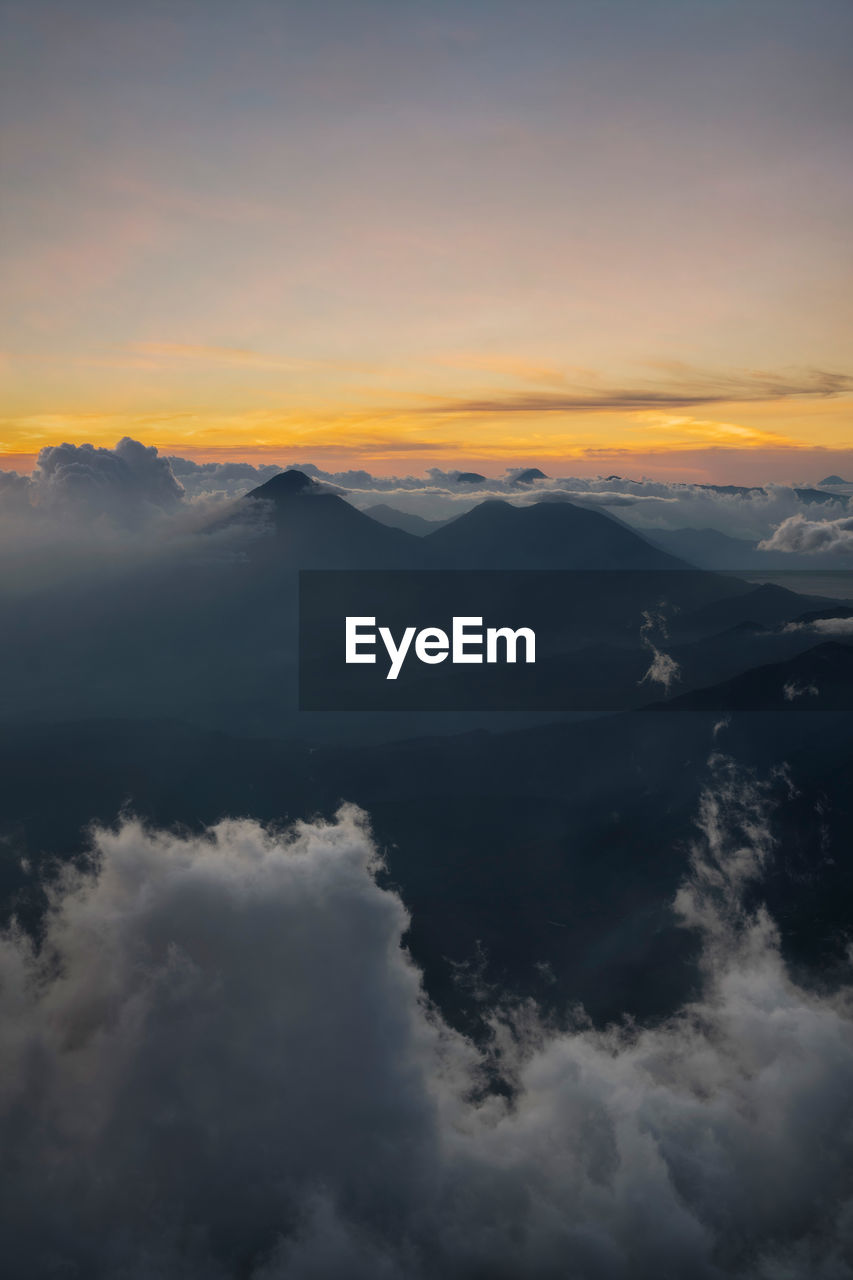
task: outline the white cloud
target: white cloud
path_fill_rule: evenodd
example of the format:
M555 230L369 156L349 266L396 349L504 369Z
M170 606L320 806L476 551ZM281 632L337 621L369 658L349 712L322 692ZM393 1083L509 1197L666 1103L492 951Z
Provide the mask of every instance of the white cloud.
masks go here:
M719 757L677 911L703 938L704 989L696 1002L657 1028L548 1030L531 1007L491 1012L491 1046L478 1051L425 1005L418 972L400 944L408 919L397 894L376 885L376 851L358 812L276 833L246 819L221 823L205 837L146 830L133 821L93 834L92 864L55 885L40 951L12 929L0 945L2 1191L6 1214L5 1273L34 1280L55 1275L277 1280L576 1277L580 1280L657 1280L661 1276L837 1279L852 1274L851 1091L853 1044L850 991L806 991L785 970L772 921L743 907L743 892L773 854L762 792ZM512 1097L482 1093L482 1069L497 1062L512 1086Z
M806 622L792 622L785 625L783 631L787 633L791 632L806 631L812 632L818 635L841 637L853 636L853 617L840 617L836 618L821 618Z
M784 520L774 531L772 535L759 544L760 549L811 554L823 552L844 553L853 551L853 515L835 519L811 520L800 512Z
M83 445L62 444L43 448L38 455L37 466L31 481L32 491L31 500L36 503L97 512L105 511L116 517L127 519L148 507L162 509L171 507L183 497L183 489L175 477L168 461L152 446L147 447L127 437L119 441L113 449Z

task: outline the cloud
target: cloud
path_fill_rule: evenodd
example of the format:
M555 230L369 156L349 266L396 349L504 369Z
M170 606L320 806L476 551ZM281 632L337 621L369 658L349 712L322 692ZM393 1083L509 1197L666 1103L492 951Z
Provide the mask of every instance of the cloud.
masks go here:
M135 442L124 439L112 450L62 445L41 450L39 466L31 477L0 471L0 590L18 598L45 590L59 591L50 610L38 621L35 639L50 634L69 605L70 594L85 585L103 590L102 596L87 595L87 607L102 607L110 594L107 627L115 625L134 594L132 584L136 572L156 569L163 591L156 607L165 611L174 606L176 582L204 571L213 564L226 565L246 558L248 545L268 532L267 514L256 505L235 503L224 490L191 495L176 477L168 461ZM154 581L149 575L134 590L148 593ZM123 583L121 598L114 592Z
M21 475L14 471L0 471L0 509L7 511L23 511L29 508L32 483L29 476Z
M809 520L802 512L785 519L774 531L771 536L759 543L760 549L811 554L822 553L843 553L853 551L853 515L830 520Z
M7 1217L3 1268L13 1280L62 1275L268 1280L546 1278L569 1274L581 1280L655 1280L662 1275L759 1280L850 1276L853 1239L850 1085L853 1051L850 990L805 990L785 970L772 920L744 907L744 894L773 856L765 793L717 756L676 912L703 940L703 989L694 1003L658 1027L548 1028L531 1005L487 1012L490 1034L479 1048L446 1025L424 999L419 974L401 943L409 918L397 894L377 884L378 855L361 813L345 807L334 820L272 831L248 819L221 822L203 837L148 829L128 818L113 830L94 830L88 866L64 871L52 887L41 947L12 927L0 941L2 1195ZM486 1088L488 1071L500 1070L507 1085L499 1094Z
M832 618L820 618L805 622L790 622L783 628L783 632L809 631L819 635L839 637L853 637L853 617L836 617Z
M620 517L639 530L657 528L681 528L712 529L753 542L770 535L779 524L792 515L814 510L814 500L808 492L789 485L769 484L762 486L716 486L612 475L596 477L545 477L521 494L514 478L520 468L508 468L502 476L485 478L480 484L458 485L458 472L431 468L425 476L373 476L365 471L328 472L310 464L296 463L302 470L345 489L350 500L363 509L380 500L407 512L433 519L448 519L489 498L498 497L520 503L564 500L583 505L618 508ZM819 496L828 499L827 510L847 510L847 496L827 493Z
M167 460L175 476L180 482L188 495L197 496L212 494L224 494L230 497L236 497L261 484L284 469L281 465L273 464L256 466L245 462L212 462L200 463L171 455Z
M826 491L818 494L786 485L716 486L612 475L593 477L544 477L526 485L517 483L527 466L508 467L501 475L460 483L460 470L431 467L425 475L377 476L364 469L329 471L297 459L262 465L239 462L198 462L177 456L162 457L156 450L125 438L114 449L61 445L44 450L32 479L0 471L0 513L14 504L64 516L103 517L126 524L143 521L175 509L183 501L236 498L291 465L340 490L356 506L365 509L381 501L429 519L449 519L487 499L496 497L521 504L555 500L618 510L621 518L637 529L712 529L753 542L771 537L791 516L812 517L817 501L826 502L826 511L847 511L848 497Z
M101 514L105 512L122 520L128 520L151 508L162 510L172 507L183 498L183 488L177 480L167 459L160 457L157 450L124 436L113 449L84 444L80 446L66 443L41 449L31 483L30 498L33 505L66 508L81 512Z
M809 370L798 376L787 377L763 371L739 370L717 375L686 369L682 377L673 381L669 386L643 385L610 388L597 386L576 390L512 392L476 398L450 400L430 406L428 412L451 414L487 413L563 413L601 411L642 411L657 408L684 408L709 404L775 401L795 397L828 398L849 393L853 388L853 376L833 371Z
M125 437L112 448L65 444L43 448L31 477L0 470L0 588L67 583L70 577L93 577L106 570L111 581L115 573L137 568L144 563L191 560L198 566L205 561L243 556L247 542L262 534L266 526L263 512L233 504L233 498L259 482L258 471L274 474L281 468L257 469L243 464L224 464L213 485L193 484L194 476L207 474L204 465L162 457L156 449Z

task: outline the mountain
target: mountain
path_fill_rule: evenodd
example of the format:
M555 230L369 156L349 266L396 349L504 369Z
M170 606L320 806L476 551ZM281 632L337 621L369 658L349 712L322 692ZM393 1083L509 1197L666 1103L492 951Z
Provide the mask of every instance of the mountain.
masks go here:
M778 552L775 557L769 553L757 551L757 542L730 536L712 528L695 529L691 528L672 529L655 527L643 530L644 536L653 544L668 552L676 552L687 559L698 568L717 570L751 569L769 567L773 560L781 561L778 566L774 563L771 567L790 567L790 559Z
M783 587L768 583L746 590L742 593L714 601L691 612L678 615L671 621L670 630L678 637L713 635L744 623L753 623L769 626L791 621L803 614L803 605L812 605L817 608L834 606L837 601L802 595Z
M853 646L830 640L786 661L768 664L748 671L722 683L671 698L661 706L667 710L760 711L775 711L789 709L823 711L853 711Z
M831 607L805 612L790 620L794 623L806 626L823 621L845 620L853 618L853 607L846 605L836 605Z
M298 470L288 470L246 493L244 502L268 502L276 535L274 539L260 539L254 545L254 558L284 563L291 568L384 569L419 567L422 562L421 540L400 528L392 528L361 512L350 503Z
M663 642L663 647L678 667L678 679L672 691L679 694L717 684L740 675L749 669L789 660L812 647L821 640L831 638L804 626L793 630L785 626L768 626L748 621L714 634L691 639L685 643Z
M449 523L449 520L430 520L413 513L401 511L387 504L378 504L364 509L363 513L379 523L389 527L401 529L413 535L420 537L433 532Z
M642 531L650 542L666 551L677 552L699 568L718 571L759 570L785 570L846 569L853 566L853 557L839 556L837 552L822 554L801 554L779 551L760 550L756 541L733 537L711 528L695 529L690 528L674 529L654 527Z
M277 537L257 542L258 554L281 560L283 549L288 563L300 568L384 568L638 570L685 570L693 567L654 546L628 526L599 511L565 502L518 507L499 499L487 500L449 522L438 522L421 537L414 533L419 517L405 518L409 529L390 524L393 508L380 506L379 517L356 508L302 472L291 470L279 474L246 495L245 502L268 501Z
M746 497L756 495L765 495L768 491L760 486L719 485L711 484L697 484L695 488L730 496ZM807 504L814 503L826 504L845 501L842 497L812 488L800 488L794 487L793 492L800 501Z
M652 545L639 534L601 512L569 503L542 503L520 507L495 498L484 502L427 536L424 541L433 560L449 568L512 569L684 570L692 566Z

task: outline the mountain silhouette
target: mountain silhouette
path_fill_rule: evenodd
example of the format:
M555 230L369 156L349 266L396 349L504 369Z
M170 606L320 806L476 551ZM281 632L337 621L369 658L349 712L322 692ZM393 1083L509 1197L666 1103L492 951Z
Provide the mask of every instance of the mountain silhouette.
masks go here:
M761 549L757 541L731 536L713 528L692 529L648 528L644 532L649 541L667 551L674 551L690 560L696 567L714 570L782 570L827 568L848 569L853 563L853 556L839 556L837 551L823 556L812 553L799 553Z
M436 562L448 568L506 569L624 569L662 570L691 568L686 563L652 545L628 527L599 512L569 503L542 503L520 507L498 499L489 499L423 539Z
M829 640L786 661L768 664L748 671L722 683L671 698L660 707L668 710L761 711L790 709L824 711L848 711L853 709L853 646Z
M566 502L517 507L501 499L489 499L449 522L438 522L423 536L417 536L418 518L404 518L410 529L391 526L393 508L379 508L378 518L361 511L302 472L292 470L279 474L247 494L245 500L269 502L276 539L263 539L257 544L274 542L262 551L301 568L380 568L642 570L685 570L693 567L657 547L624 524L600 512Z
M690 613L682 614L672 620L671 629L677 636L710 635L725 631L744 622L750 622L770 626L792 620L803 613L803 604L830 605L836 603L820 597L805 596L770 582L710 603Z
M394 528L398 528L420 537L435 531L450 522L446 520L431 520L412 512L405 512L386 504L377 504L365 509L363 513L381 524Z
M831 607L805 612L792 619L793 622L807 626L819 621L834 620L845 620L853 617L853 608L848 605L836 605Z
M422 563L421 539L399 528L392 528L373 519L301 471L290 469L246 493L244 501L268 503L275 534L274 539L260 539L254 546L255 558L270 558L294 568L383 569L419 567Z

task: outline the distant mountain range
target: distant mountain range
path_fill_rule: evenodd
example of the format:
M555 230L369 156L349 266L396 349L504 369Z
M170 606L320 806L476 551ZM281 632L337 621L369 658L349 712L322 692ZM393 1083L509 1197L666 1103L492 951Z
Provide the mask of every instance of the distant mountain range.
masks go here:
M493 498L418 537L422 530L408 519L409 530L361 511L303 473L292 469L276 476L247 494L245 501L267 501L277 536L273 544L256 543L258 554L283 558L301 567L528 569L638 569L651 570L688 569L687 562L651 543L646 538L601 512L569 503L544 503L521 507Z
M456 517L443 520L431 520L416 514L402 511L387 504L377 504L363 509L364 514L384 525L401 529L416 536L424 536L442 527Z
M752 669L719 684L671 698L660 706L668 710L713 710L723 712L752 711L780 711L789 709L836 712L853 710L853 645L830 640L782 662L772 663Z
M759 624L765 627L793 620L809 605L815 610L827 608L834 602L825 598L807 596L778 585L769 583L746 588L742 594L725 596L689 613L676 614L668 625L673 636L682 637L715 635L724 630L743 624Z
M853 569L853 556L844 556L834 552L830 555L801 554L759 549L757 541L734 537L710 528L695 529L691 528L673 529L654 527L643 531L648 540L662 549L678 553L697 567L716 571L761 570L814 570L820 568Z
M274 547L256 548L275 556L278 565L297 563L299 567L373 568L444 567L469 568L697 568L721 572L835 569L853 569L853 556L826 557L760 550L756 542L710 529L635 528L610 513L567 501L520 506L498 499L487 499L459 516L433 521L383 502L359 511L339 491L291 468L247 493L246 499L269 501L278 538ZM804 502L834 502L837 496L806 489L796 491ZM748 494L762 490L733 486L699 486L717 491ZM530 484L522 475L517 482Z

